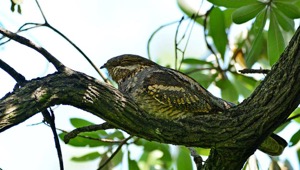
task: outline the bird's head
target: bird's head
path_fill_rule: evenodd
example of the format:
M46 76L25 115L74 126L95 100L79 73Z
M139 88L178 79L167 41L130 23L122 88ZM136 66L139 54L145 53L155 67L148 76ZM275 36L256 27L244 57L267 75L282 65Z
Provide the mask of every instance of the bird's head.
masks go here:
M124 54L110 59L101 67L99 68L106 68L108 71L113 80L119 83L121 82L130 76L133 76L138 72L145 68L153 66L157 66L157 64L153 62L152 61L137 55L128 54Z

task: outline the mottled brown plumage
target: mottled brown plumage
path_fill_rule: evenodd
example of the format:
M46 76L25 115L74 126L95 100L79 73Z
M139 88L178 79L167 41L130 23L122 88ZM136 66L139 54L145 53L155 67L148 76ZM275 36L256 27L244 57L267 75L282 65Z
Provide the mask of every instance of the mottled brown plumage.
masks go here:
M161 66L145 58L135 55L126 54L126 55L117 56L107 61L101 68L107 68L108 71L113 80L117 82L120 91L128 95L143 109L148 113L163 118L179 118L195 114L203 114L216 113L225 109L229 108L231 104L214 96L205 89L194 80L188 76L178 71Z

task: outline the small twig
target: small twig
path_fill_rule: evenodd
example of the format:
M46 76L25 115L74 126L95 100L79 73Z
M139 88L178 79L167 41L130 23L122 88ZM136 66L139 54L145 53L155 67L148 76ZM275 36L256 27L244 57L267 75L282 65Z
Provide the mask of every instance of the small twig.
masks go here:
M270 70L268 69L244 69L242 70L238 70L240 73L245 74L268 74Z
M26 81L25 77L19 73L13 68L7 64L7 63L0 59L0 68L1 68L10 75L10 76L14 78L17 83L21 86L23 86Z
M53 110L50 107L50 112L47 110L42 111L42 113L44 117L44 121L49 124L52 131L54 137L55 145L57 152L58 157L60 166L60 170L64 170L64 166L63 163L61 147L60 148L59 140L56 130L55 122L55 118Z
M188 147L189 151L190 149L191 156L192 156L197 168L197 170L201 170L203 165L202 166L203 160L201 156L200 156L194 148Z
M179 21L176 29L174 42L175 48L175 68L177 71L177 65L178 55L177 50L178 52L178 43L180 43L177 39L180 26L181 25L183 20L184 20L184 17L182 17ZM182 40L181 38L180 42Z
M68 144L71 139L76 137L79 133L83 132L87 132L101 130L111 129L115 127L110 124L106 122L105 123L97 125L92 125L78 128L68 133L64 136L64 142Z
M63 72L67 69L62 63L46 50L42 47L38 46L28 39L24 37L18 35L5 29L0 27L0 33L18 42L35 50L44 56L47 60L53 64L58 71Z
M125 143L126 144L127 141L133 137L134 136L129 136L129 137L123 140L117 148L107 160L101 165L100 166L97 170L100 170L106 166L114 157L119 151L122 147Z

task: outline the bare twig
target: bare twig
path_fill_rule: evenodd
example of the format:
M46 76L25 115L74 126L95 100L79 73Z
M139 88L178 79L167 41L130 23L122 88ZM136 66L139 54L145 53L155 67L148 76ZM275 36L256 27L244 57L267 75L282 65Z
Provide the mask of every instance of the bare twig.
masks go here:
M108 164L106 163L109 163L119 151L122 147L125 143L126 144L127 141L133 137L134 136L129 136L129 137L123 140L118 147L106 161L101 165L100 166L97 170L101 170L103 168Z
M62 157L62 153L58 137L56 130L55 119L54 113L52 109L50 108L49 107L50 111L50 112L47 110L42 111L42 112L44 119L45 122L48 123L52 131L54 138L55 146L57 151L57 155L59 160L60 170L64 170L63 160Z
M242 69L244 70L239 70L240 73L245 74L268 74L270 70L268 69Z
M106 122L105 123L97 125L92 125L79 128L76 129L68 133L64 136L64 142L67 143L71 140L69 139L75 138L79 133L83 132L87 132L101 130L111 129L115 127L110 124Z
M177 65L178 53L177 54L178 50L178 45L182 39L179 41L177 39L180 26L181 25L183 20L184 20L184 17L182 17L179 21L176 29L174 42L175 50L175 69L177 69Z
M0 27L0 33L7 37L12 39L18 42L35 50L44 56L47 60L53 64L58 71L63 72L67 69L62 63L51 54L45 49L42 47L38 46L28 39L24 37L18 35L5 29Z

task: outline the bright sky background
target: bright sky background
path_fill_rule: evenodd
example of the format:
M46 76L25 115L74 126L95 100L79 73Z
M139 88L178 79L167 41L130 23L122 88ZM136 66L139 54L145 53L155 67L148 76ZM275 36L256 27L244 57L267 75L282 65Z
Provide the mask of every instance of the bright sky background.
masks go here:
M179 20L183 15L174 0L112 0L108 1L100 0L91 0L87 1L77 0L40 0L40 4L50 24L63 33L68 37L86 53L96 65L100 67L104 62L110 58L121 54L128 53L138 54L147 57L146 48L147 42L152 32L162 25L174 21ZM4 132L0 133L0 167L4 170L26 169L35 170L48 170L59 169L59 167L52 135L50 128L42 124L33 126L29 126L38 123L42 121L42 115L36 115L27 121ZM67 42L54 32L47 28L38 28L21 34L45 48L70 68L86 73L95 77L100 78L84 58ZM0 47L0 57L29 79L43 76L54 71L53 67L39 54L28 48L13 42L9 42L5 47ZM43 22L42 17L34 1L24 0L25 1L22 5L22 15L10 11L10 0L2 0L0 7L0 24L12 31L16 31L18 27L27 22ZM170 58L174 54L173 43L176 25L163 30L156 35L152 43L151 50L152 57L162 59L166 57ZM101 119L80 110L67 106L60 106L55 108L56 123L58 128L68 130L72 130L69 121L69 117L82 117L96 123L101 123ZM65 170L88 169L96 169L99 160L86 163L77 163L69 161L72 156L81 156L91 149L73 148L66 145L62 142L61 144L64 158ZM187 56L200 56L204 50L200 48L202 42L198 40L202 35L201 28L195 27L191 41L187 52ZM15 83L13 79L0 69L0 97L12 90ZM198 0L190 0L196 2Z

